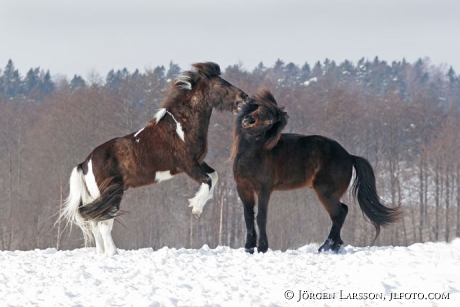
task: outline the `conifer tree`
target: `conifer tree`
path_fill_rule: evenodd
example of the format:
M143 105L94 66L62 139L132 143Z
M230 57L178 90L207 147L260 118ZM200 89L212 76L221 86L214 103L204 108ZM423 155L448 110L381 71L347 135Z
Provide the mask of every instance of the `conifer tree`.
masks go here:
M39 85L40 91L43 95L47 95L51 93L53 91L54 87L54 85L51 79L51 76L49 70L45 73L45 74Z
M38 87L40 82L40 78L39 73L40 75L40 69L38 68L33 69L31 68L26 75L26 76L23 83L23 93L26 95L32 94L35 90L36 91Z
M19 74L18 70L15 69L13 61L10 59L7 64L3 73L2 80L2 86L3 96L7 98L12 98L16 96L16 95L20 93L21 82L21 78Z
M166 74L166 80L172 80L179 75L181 70L178 64L176 64L171 61L169 65L169 68Z
M80 76L78 75L74 75L74 76L70 82L70 88L71 90L75 90L79 88L85 88L86 86L84 79Z

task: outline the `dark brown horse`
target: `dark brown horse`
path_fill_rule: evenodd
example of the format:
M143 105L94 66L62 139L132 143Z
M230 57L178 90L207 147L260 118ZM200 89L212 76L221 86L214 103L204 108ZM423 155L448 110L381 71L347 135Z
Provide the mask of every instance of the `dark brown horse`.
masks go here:
M246 252L253 253L257 243L257 238L254 222L255 195L257 195L258 203L257 222L259 229L258 252L268 251L268 239L266 233L267 210L271 193L275 190L288 190L309 187L314 189L319 199L329 214L332 221L332 227L327 239L318 251L330 250L337 252L343 243L340 233L349 208L339 200L348 188L352 175L352 168L355 167L356 175L353 185L353 194L357 199L361 209L375 227L376 233L374 240L378 237L381 227L398 220L401 213L398 208L389 208L384 206L377 194L373 169L367 160L361 157L351 155L336 141L317 135L309 136L281 133L287 123L288 115L277 104L272 94L267 90L263 90L248 103L242 106L234 125L234 146L232 154L234 158L233 170L238 194L244 205L244 215L247 229Z
M184 172L201 185L195 197L189 200L194 214L200 216L206 201L212 197L214 187L218 179L216 171L204 162L207 151L207 135L212 109L235 111L239 103L247 102L249 98L243 91L232 85L220 77L220 67L214 63L198 63L193 65L193 69L182 74L172 83L169 93L163 102L162 107L145 127L134 133L113 139L95 148L84 161L73 169L70 179L70 192L63 209L61 216L78 225L83 231L86 246L95 239L97 252L109 255L116 254L116 248L111 235L114 218L120 214L119 207L124 191L131 187L139 187L167 180L180 173Z

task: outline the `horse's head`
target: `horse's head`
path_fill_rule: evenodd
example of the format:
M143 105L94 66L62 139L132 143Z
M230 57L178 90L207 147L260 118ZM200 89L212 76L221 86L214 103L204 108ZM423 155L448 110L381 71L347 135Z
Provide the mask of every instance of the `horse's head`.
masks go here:
M198 63L193 64L194 70L189 71L184 73L178 77L175 83L175 86L190 91L194 101L205 102L211 106L219 110L223 110L234 111L238 110L238 104L247 103L250 99L247 94L240 89L232 85L221 77L221 71L218 64L210 62Z
M241 133L256 137L263 136L264 144L264 148L270 150L276 145L287 122L288 117L287 113L283 111L283 107L279 107L270 90L264 89L251 98L250 102L241 105L241 110L238 115L236 122L238 126L237 129Z

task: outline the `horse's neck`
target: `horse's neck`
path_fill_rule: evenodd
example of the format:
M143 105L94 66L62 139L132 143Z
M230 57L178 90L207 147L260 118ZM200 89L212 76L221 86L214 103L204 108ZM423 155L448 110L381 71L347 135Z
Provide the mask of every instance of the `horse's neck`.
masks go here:
M188 137L193 141L198 141L203 138L206 139L208 131L212 109L207 110L203 110L199 112L192 110L176 108L170 108L172 109L167 111L176 119L176 121L182 125L183 130L188 132Z
M253 137L249 137L243 134L240 134L239 142L238 147L238 153L244 155L253 156L258 154L262 151L264 146L263 135L261 136Z

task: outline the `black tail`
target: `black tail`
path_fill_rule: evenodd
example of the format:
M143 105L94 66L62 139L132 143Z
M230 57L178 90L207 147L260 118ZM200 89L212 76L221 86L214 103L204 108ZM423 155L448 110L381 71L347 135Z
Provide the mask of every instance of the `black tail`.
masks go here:
M364 158L352 155L354 167L356 171L356 176L352 188L353 195L358 201L360 207L364 214L369 218L371 223L374 225L376 232L372 245L379 235L381 226L385 226L391 223L398 221L402 216L402 212L399 206L395 208L389 208L383 205L382 202L377 193L374 172L369 162Z
M103 190L100 196L91 203L83 206L79 206L79 212L82 217L86 220L96 221L100 221L112 219L124 213L124 212L119 211L119 207L124 191L121 185L117 184L112 184Z

